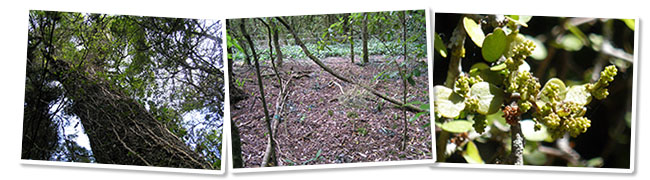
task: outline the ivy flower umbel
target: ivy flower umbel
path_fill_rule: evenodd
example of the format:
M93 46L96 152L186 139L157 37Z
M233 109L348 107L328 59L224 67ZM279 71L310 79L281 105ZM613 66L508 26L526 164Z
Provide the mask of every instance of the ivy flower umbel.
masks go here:
M472 85L483 81L479 76L475 76L469 77L466 75L460 75L454 84L454 92L459 95L466 98L469 98L470 94L470 89Z
M617 73L617 69L614 65L610 65L605 68L601 73L601 75L599 79L596 83L587 85L587 89L591 94L593 96L597 99L601 100L606 98L609 94L607 88L607 87L611 81L612 82Z
M511 72L515 72L518 70L519 66L523 64L526 58L531 55L536 46L534 42L515 32L507 36L510 42L510 48L503 54L506 58L505 62L508 70Z
M520 98L517 102L522 113L527 112L532 106L531 100L534 100L539 92L541 87L541 85L537 79L537 78L533 77L529 71L523 71L514 74L513 78L509 84L507 91L513 93L518 93L520 96Z
M572 102L563 102L555 108L553 106L554 103L550 103L542 108L539 113L536 113L537 118L534 120L539 121L547 127L549 132L553 138L558 138L562 137L565 133L569 133L573 138L580 134L586 132L590 126L591 121L587 118L583 117L586 111L585 107L579 104Z
M454 84L454 92L459 95L465 98L465 111L475 113L479 106L479 99L476 97L471 95L470 90L471 90L471 86L484 80L477 75L475 76L460 75ZM485 116L481 114L477 114L473 117L474 122L473 126L477 133L483 133L485 128L487 124L487 120Z

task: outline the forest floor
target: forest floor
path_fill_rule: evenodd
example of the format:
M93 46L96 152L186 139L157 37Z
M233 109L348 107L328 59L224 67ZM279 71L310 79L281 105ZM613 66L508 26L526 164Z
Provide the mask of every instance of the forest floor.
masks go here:
M319 67L310 60L285 60L283 68L279 72L293 72L292 78L281 119L275 134L277 145L276 155L280 166L363 162L432 159L432 137L429 115L424 115L408 124L408 140L405 150L400 150L404 121L403 113L401 109L363 89L341 81ZM265 120L254 68L235 63L233 73L238 85L250 97L231 106L231 117L239 129L242 143L242 157L246 167L260 167L267 143L267 133ZM368 64L361 66L351 63L348 58L332 57L321 59L325 64L335 71L346 77L350 77L392 97L401 100L403 96L402 81L399 76L374 80L375 76L383 71L397 72L397 68L382 56L371 56ZM263 63L262 67L263 81L268 111L273 119L280 86L269 64ZM409 85L409 102L417 101L428 103L428 79L426 70L419 76L414 78L416 86ZM290 76L281 73L284 83ZM413 117L415 113L407 112L407 119Z

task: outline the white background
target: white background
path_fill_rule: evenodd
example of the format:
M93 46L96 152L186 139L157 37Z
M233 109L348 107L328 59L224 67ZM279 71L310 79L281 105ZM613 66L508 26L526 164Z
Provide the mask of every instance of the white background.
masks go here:
M646 110L650 105L649 96L644 96L644 92L650 90L650 74L642 72L650 65L643 62L643 53L649 52L648 46L642 46L649 41L647 37L650 30L643 27L644 20L650 18L649 6L641 1L618 0L614 1L584 1L552 0L536 1L440 0L419 1L415 0L377 0L365 2L348 0L286 1L267 0L263 1L240 0L222 1L198 1L192 0L162 1L113 0L97 1L43 1L30 0L18 2L3 1L0 5L0 73L0 132L0 166L0 178L5 179L79 179L83 178L102 179L212 179L216 178L239 179L258 179L262 178L281 179L378 179L434 179L438 178L453 179L580 179L650 179L650 156L642 152L648 152L650 143L643 139L650 137L650 133L644 133L643 128L650 128L643 121L650 113ZM27 33L28 9L68 11L176 17L221 19L226 18L334 13L410 9L426 9L436 12L482 13L560 16L572 16L640 18L638 29L640 36L639 59L636 65L639 66L637 105L636 171L631 174L539 171L533 170L508 170L453 168L433 168L421 165L313 170L254 173L250 174L203 175L180 173L157 172L73 167L23 165L19 162L20 157Z

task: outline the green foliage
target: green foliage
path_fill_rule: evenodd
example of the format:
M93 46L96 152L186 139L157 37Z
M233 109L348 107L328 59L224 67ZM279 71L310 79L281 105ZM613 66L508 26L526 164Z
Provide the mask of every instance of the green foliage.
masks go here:
M484 162L479 153L479 151L477 147L474 142L470 141L469 141L466 146L466 150L464 151L462 155L463 157L468 163L473 164L484 164Z
M434 48L436 52L444 58L448 57L447 56L447 49L445 45L440 36L436 33L434 33Z
M613 65L608 66L600 73L600 77L597 82L567 87L562 80L555 78L549 79L542 88L540 81L530 72L530 67L526 61L528 57L539 60L545 59L547 55L544 45L535 38L519 33L519 27L528 27L531 16L516 16L510 15L502 25L494 27L493 32L485 36L483 29L474 19L467 17L462 18L462 25L469 38L480 48L483 59L492 64L480 63L473 64L467 73L461 73L455 79L453 86L449 87L438 85L434 87L435 97L434 105L436 115L441 122L441 128L447 132L460 133L472 130L482 134L488 126L496 120L503 121L502 116L509 118L505 115L496 115L510 107L511 102L517 102L512 111L516 117L531 111L533 116L532 120L520 121L525 137L530 141L547 141L558 138L567 133L574 137L587 131L590 126L590 120L584 116L586 111L585 106L590 103L592 97L601 100L608 96L607 86L614 80L617 70ZM569 51L579 50L583 44L582 40L574 34L581 34L578 29L566 35L559 41L559 45ZM470 152L473 142L462 155L468 161L481 162L477 152ZM446 49L442 49L445 45L436 33L436 52L446 59ZM459 120L468 117L474 121Z
M498 111L504 99L504 94L502 90L495 86L486 82L479 82L481 83L474 84L471 89L472 96L468 99L478 99L478 107L474 109L477 113L485 115L494 113Z
M434 87L435 99L434 104L434 108L439 115L446 118L455 118L460 115L461 111L465 109L465 105L464 98L445 86L438 85Z
M488 120L485 115L478 114L473 117L474 122L473 127L476 132L481 134L485 132L485 128L486 128L488 124Z
M359 117L357 113L358 112L352 111L348 111L346 116L351 119L355 119Z
M545 141L549 139L550 135L548 134L546 126L539 124L535 121L528 119L520 121L522 132L527 141Z
M502 56L502 55L506 49L507 45L505 32L500 28L496 28L494 31L486 36L482 46L482 54L484 59L489 62L495 62L498 58Z
M635 19L621 19L627 26L629 28L634 31L635 29Z
M606 88L609 84L611 82L614 80L614 76L616 75L618 70L617 70L615 66L611 65L609 66L608 66L600 73L601 75L598 81L594 84L588 84L586 85L586 89L597 99L601 100L606 98L609 94L607 89Z
M448 132L455 133L462 133L467 132L471 130L473 126L472 127L472 122L465 120L453 120L455 121L451 121L443 123L441 126L442 129Z
M478 47L482 47L484 39L486 38L480 26L472 19L464 16L463 21L464 28L466 32L472 40Z
M366 128L364 127L358 127L356 130L356 131L359 135L363 136L367 135L368 132Z

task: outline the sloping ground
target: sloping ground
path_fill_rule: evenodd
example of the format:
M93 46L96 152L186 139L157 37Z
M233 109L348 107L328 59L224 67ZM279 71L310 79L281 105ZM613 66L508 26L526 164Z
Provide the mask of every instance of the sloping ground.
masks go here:
M278 163L283 166L292 165L409 160L432 159L432 142L429 116L423 116L409 123L407 148L402 152L400 149L403 125L403 115L401 110L394 107L394 105L379 98L364 90L342 82L326 72L310 61L306 60L285 61L282 72L294 72L283 116L277 130L276 138ZM260 167L267 141L264 115L254 70L237 64L234 68L235 79L243 82L243 89L249 95L254 94L255 98L250 97L231 107L231 115L240 132L242 144L242 156L246 167ZM337 72L368 85L397 99L402 99L402 82L399 76L373 81L373 77L383 71L397 71L394 64L381 64L388 61L379 56L372 56L369 65L361 66L350 63L347 58L326 58L322 61ZM422 75L414 78L416 86L409 86L409 102L416 101L428 103L428 82L425 70ZM273 116L280 87L275 76L265 76L264 83L269 112ZM271 74L272 70L268 65L262 68L262 74ZM408 118L413 117L415 113L407 112ZM282 77L287 80L288 75Z

